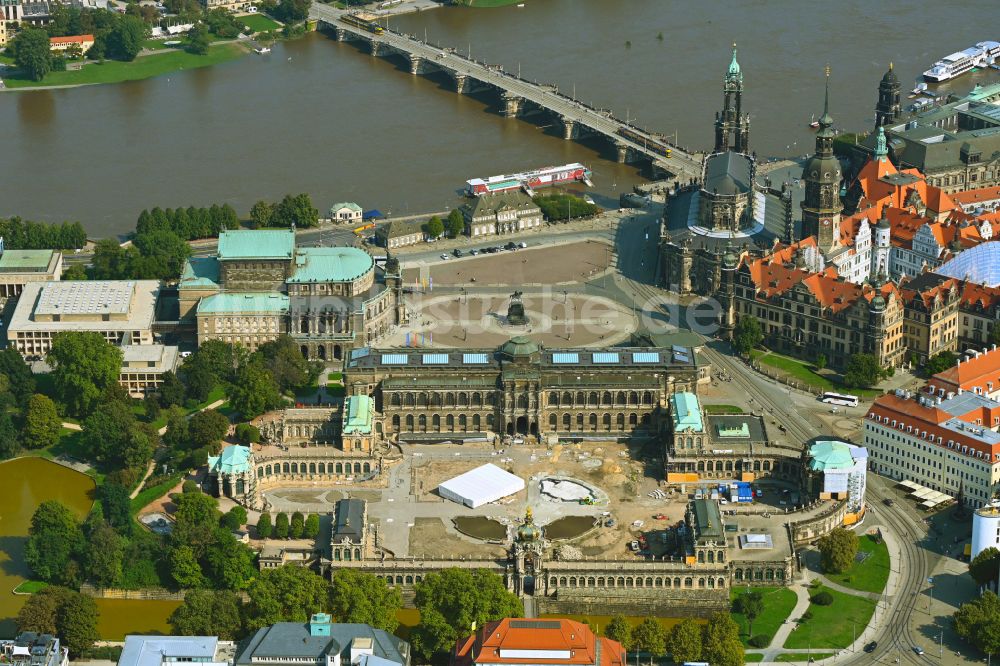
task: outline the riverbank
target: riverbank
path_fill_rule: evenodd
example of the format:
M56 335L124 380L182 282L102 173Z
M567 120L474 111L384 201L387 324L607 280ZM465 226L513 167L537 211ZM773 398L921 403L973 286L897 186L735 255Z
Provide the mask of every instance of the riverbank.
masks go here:
M19 78L3 78L6 88L0 90L15 91L41 90L76 87L147 79L172 72L199 68L222 63L242 57L251 52L244 44L237 42L227 42L210 46L207 55L195 55L179 49L141 57L131 62L107 60L102 63L93 63L73 71L50 72L41 83Z
M513 5L523 5L525 0L456 0L455 3L457 5L475 8L495 8Z

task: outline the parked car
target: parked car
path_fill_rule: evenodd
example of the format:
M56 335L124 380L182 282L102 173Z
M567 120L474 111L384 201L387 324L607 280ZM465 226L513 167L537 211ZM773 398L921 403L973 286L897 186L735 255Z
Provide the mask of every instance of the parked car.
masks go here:
M463 256L463 254L461 250L457 248L455 248L452 253L454 256L458 258Z
M442 260L446 260L450 259L450 256L448 254L444 253L440 255L440 257Z
M523 249L523 248L527 248L527 244L525 241L521 241L518 246Z
M634 540L630 542L629 547L633 552L638 552L640 548L639 546L639 542L635 540Z
M481 252L477 249L473 249L469 252L472 256L476 256Z
M864 646L864 650L867 654L875 651L878 645L877 641L872 641Z
M917 655L921 656L925 653L924 652L923 648L919 646L915 646L914 645L913 650Z
M509 250L514 250L518 249L518 245L512 241L510 241L504 245L504 249Z
M887 499L883 500L883 504L890 507L894 505L894 500L890 498L885 498Z

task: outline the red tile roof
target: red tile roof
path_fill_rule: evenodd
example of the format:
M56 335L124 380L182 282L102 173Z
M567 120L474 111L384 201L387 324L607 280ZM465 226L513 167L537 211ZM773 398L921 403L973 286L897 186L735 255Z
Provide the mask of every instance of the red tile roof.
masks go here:
M927 441L939 446L947 446L947 441L952 441L961 446L969 447L970 455L974 455L978 452L988 455L990 460L996 460L996 454L1000 453L1000 445L987 444L972 434L948 429L941 425L953 418L949 413L935 406L923 406L915 399L908 399L891 394L886 394L875 400L866 415L865 419L876 420L882 427L897 428L905 433L908 426L917 432L906 433L916 437L926 431ZM940 436L941 442L936 441Z
M50 40L50 44L72 44L90 42L94 42L95 40L94 36L90 34L86 34L84 35L71 36L51 37Z
M982 393L990 393L1000 389L1000 350L990 350L944 371L935 375L929 380L928 385L936 390L943 389L947 392L959 393L959 390L973 392L978 387Z
M626 666L625 653L620 643L607 638L596 637L587 625L571 620L561 619L529 620L509 618L489 623L475 634L457 641L451 662L455 666L471 666L475 664L564 664L586 666Z
M1000 199L1000 186L972 189L952 194L951 197L958 205L970 205L982 201L991 201Z

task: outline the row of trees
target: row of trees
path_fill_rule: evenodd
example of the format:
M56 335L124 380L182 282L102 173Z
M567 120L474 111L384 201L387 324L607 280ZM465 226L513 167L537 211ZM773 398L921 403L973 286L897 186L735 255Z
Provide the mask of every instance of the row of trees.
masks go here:
M168 208L164 210L158 207L142 211L138 217L135 229L136 236L157 232L170 232L184 240L215 237L223 230L238 229L239 219L235 209L227 203L221 206L214 204L209 207ZM228 14L226 10L217 10Z
M186 241L170 231L155 231L135 236L130 247L123 247L113 238L101 239L96 245L90 268L87 273L90 278L100 280L143 279L174 280L179 278L186 260L191 254L191 249Z
M594 204L590 204L583 199L569 194L559 193L553 194L541 195L534 197L533 201L541 210L545 218L550 221L560 221L593 216L600 212L600 208Z
M423 230L430 238L437 238L445 234L452 238L460 236L464 232L465 226L465 222L464 217L461 211L454 208L444 220L436 215L431 217L423 226Z
M27 220L15 216L10 218L0 219L0 235L3 239L5 249L58 249L62 250L83 248L87 240L86 232L79 222L46 223Z
M644 651L655 657L668 653L674 662L705 661L718 666L741 666L744 662L744 649L739 637L739 627L727 612L717 612L711 616L706 624L700 625L692 619L688 618L673 626L669 632L654 618L646 618L634 628L623 615L614 616L605 629L604 635L619 642L629 651Z
M250 214L251 226L255 228L269 227L296 228L307 228L317 226L319 218L319 211L313 204L310 196L305 193L296 195L286 194L280 202L272 203L265 200L259 200L251 207Z
M318 514L310 514L306 516L299 512L294 512L289 520L287 513L278 513L273 522L270 514L262 513L256 525L257 536L263 539L272 538L287 539L297 539L301 538L314 539L318 535L320 526Z

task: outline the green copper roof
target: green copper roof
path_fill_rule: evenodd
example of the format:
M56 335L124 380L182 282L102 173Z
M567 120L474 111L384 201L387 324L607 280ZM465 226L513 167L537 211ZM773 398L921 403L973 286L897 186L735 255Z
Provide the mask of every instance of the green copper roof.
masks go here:
M671 395L671 412L675 432L703 432L704 428L698 398L694 393L686 392L678 392Z
M219 456L210 456L208 459L208 467L210 471L225 474L230 474L241 473L249 471L251 451L250 447L236 445L232 445L225 448Z
M53 250L31 250L27 249L15 250L7 249L0 254L0 272L19 272L24 271L39 272L47 269L53 254Z
M284 259L291 259L294 251L295 243L295 236L293 230L227 230L220 233L218 244L218 255L221 260Z
M886 139L883 127L879 125L875 151L875 160L883 161L887 158L888 154Z
M728 69L727 77L741 77L741 69L739 64L737 60L737 49L735 43L733 44L732 59Z
M332 211L337 211L343 208L347 208L354 212L362 212L362 208L358 204L351 202L340 202L335 204L329 209Z
M364 395L355 395L348 398L345 405L345 417L342 428L343 434L371 434L372 426L374 406L372 398Z
M515 336L501 346L501 352L511 357L527 356L539 352L539 345L526 336Z
M843 442L826 440L817 442L810 447L810 457L809 468L814 471L821 471L852 468L855 463L851 453L851 448Z
M208 287L219 287L219 263L216 257L191 257L186 262L180 278L180 284L181 288Z
M236 314L240 313L255 314L280 314L286 312L289 306L289 297L283 294L271 293L248 293L232 292L226 293L214 294L200 300L197 309L197 314Z
M368 273L374 265L374 260L369 254L357 248L349 247L323 247L319 248L302 248L296 252L293 275L286 281L293 283L342 282L354 280Z

